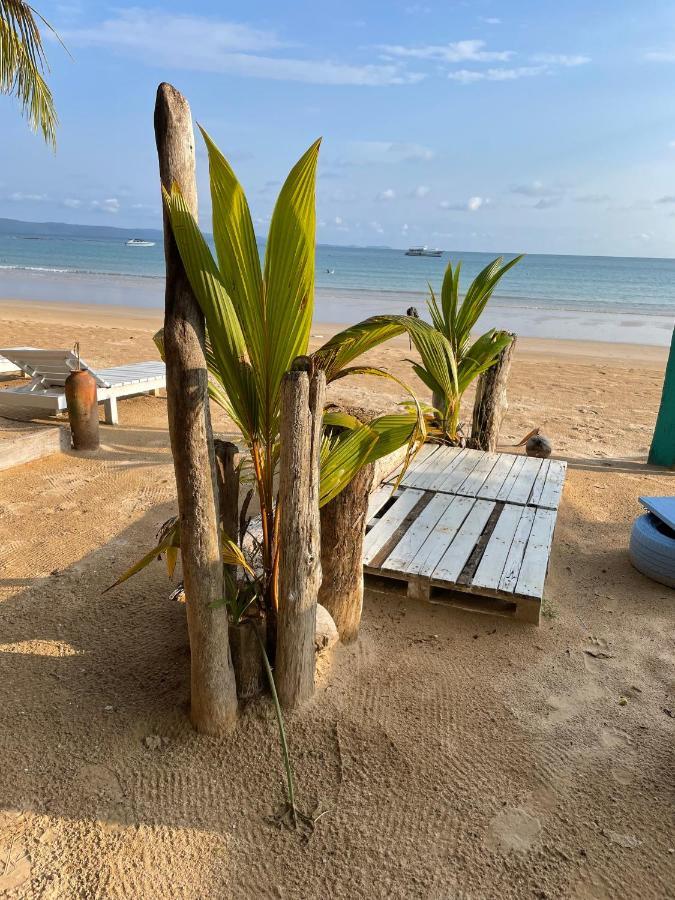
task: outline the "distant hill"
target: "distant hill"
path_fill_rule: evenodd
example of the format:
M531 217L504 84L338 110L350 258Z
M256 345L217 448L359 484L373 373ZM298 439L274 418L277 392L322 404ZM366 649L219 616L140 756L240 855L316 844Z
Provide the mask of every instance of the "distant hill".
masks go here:
M162 232L157 229L135 229L110 226L101 226L79 225L57 222L29 222L4 218L0 218L0 234L10 234L32 236L46 236L59 237L129 239L135 237L157 241L162 239Z

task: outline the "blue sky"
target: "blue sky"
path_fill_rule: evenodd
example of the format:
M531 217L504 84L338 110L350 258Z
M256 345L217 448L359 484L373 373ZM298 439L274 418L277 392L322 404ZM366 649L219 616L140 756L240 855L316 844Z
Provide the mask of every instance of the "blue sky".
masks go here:
M159 226L160 210L152 120L155 89L160 80L171 81L188 96L195 118L207 128L232 163L247 192L258 232L265 235L279 184L297 157L319 135L323 136L318 189L318 240L327 243L404 246L426 244L448 249L661 256L675 256L675 3L652 0L648 3L568 0L564 3L501 0L342 2L163 2L135 5L69 1L35 3L62 35L73 58L50 42L51 81L61 121L56 156L28 131L13 100L0 96L0 217L142 227ZM211 229L204 153L198 155L202 224Z

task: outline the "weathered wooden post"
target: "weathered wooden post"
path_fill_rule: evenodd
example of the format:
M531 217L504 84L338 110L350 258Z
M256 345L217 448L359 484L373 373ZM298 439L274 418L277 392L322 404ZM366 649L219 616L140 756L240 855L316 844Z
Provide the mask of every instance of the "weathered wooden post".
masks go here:
M167 399L169 428L176 481L181 530L181 552L191 653L191 720L197 731L215 735L229 731L236 721L237 703L234 674L229 649L227 612L224 608L212 609L211 604L223 597L223 573L216 504L217 495L204 347L205 328L204 319L185 272L166 211L164 215L164 243L166 267L164 342L167 373ZM172 85L161 83L157 92L154 121L161 182L168 191L173 181L177 182L193 215L197 216L194 137L190 109L186 100Z
M656 425L650 449L648 460L650 464L669 467L675 466L675 330L674 328L664 381L660 406Z
M287 709L295 707L314 694L316 606L321 577L319 494L319 456L322 418L325 394L325 375L322 371L310 376L308 372L295 369L285 375L281 387L279 490L279 600L275 681L280 702Z
M472 428L469 446L476 449L493 452L497 449L501 426L508 407L506 387L513 353L516 343L516 334L511 334L512 340L501 352L495 364L479 376L473 410Z
M341 640L346 643L357 639L361 617L364 585L363 572L363 543L367 521L367 512L375 465L370 464L363 467L343 490L320 510L321 528L321 554L322 580L318 601L332 615Z
M239 448L232 442L215 439L214 444L214 450L219 502L219 515L225 536L234 542L238 542L239 522L239 487L240 483L239 470Z

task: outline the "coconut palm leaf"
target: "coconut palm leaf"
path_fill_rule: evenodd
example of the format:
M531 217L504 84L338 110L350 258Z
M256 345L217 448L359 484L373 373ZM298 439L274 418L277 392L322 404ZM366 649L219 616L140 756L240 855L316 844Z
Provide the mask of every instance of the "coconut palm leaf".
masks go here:
M273 212L265 254L264 281L266 395L263 410L268 435L275 429L278 418L281 380L296 358L307 353L314 303L315 239L315 184L320 140L317 140L305 153L291 171L282 188Z
M164 190L164 199L172 229L189 281L206 319L210 340L210 347L216 367L212 371L220 380L229 400L234 419L248 438L258 433L260 422L260 411L253 370L247 359L247 350L241 326L231 299L227 293L212 255L181 193L179 186L174 183L170 194Z
M48 67L40 32L40 25L44 26L60 40L51 25L24 0L1 0L0 5L0 93L16 95L32 130L41 131L46 142L54 148L56 143L56 130L58 122L53 97L44 77Z
M230 165L205 130L200 128L207 147L213 212L213 235L221 278L239 318L250 360L256 373L261 373L265 367L265 349L266 345L264 297L262 275L259 254L251 217L245 194Z

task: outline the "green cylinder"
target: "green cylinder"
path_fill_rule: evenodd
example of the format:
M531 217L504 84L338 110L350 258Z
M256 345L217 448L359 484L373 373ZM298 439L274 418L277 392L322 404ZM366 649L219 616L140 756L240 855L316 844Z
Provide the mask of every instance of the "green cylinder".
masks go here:
M100 444L97 393L97 385L94 377L86 370L73 371L65 380L65 392L73 445L74 450L97 450Z

